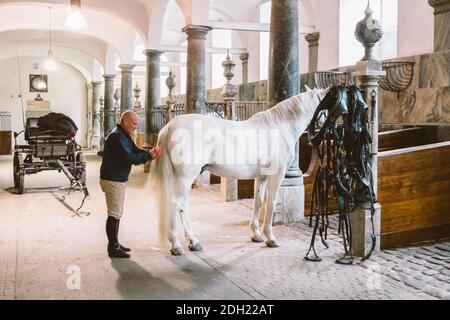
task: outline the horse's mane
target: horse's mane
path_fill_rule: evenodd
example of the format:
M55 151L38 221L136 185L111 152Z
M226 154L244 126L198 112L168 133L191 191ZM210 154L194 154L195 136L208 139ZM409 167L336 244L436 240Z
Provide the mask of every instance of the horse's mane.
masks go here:
M326 90L311 90L313 91L304 92L280 102L268 110L259 112L255 114L246 121L254 122L260 124L265 124L271 126L277 126L287 120L298 120L307 115L309 121L313 114L316 106L319 104L320 100L314 102L313 99L318 98L321 92Z

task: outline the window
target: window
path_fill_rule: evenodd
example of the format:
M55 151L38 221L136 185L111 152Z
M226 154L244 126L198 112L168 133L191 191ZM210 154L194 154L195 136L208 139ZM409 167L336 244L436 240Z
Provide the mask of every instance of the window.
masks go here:
M220 88L225 84L226 80L223 76L223 70L222 63L226 58L227 54L212 54L212 88ZM232 44L231 34L231 30L224 30L212 29L212 46L215 48L231 48Z
M269 54L270 46L270 32L260 32L260 75L259 80L268 79ZM271 7L271 1L268 1L260 6L260 23L270 23Z
M353 65L364 56L364 49L361 44L357 41L354 35L356 24L364 18L364 12L367 6L367 1L345 0L341 0L340 5L339 52L339 66ZM382 38L374 48L374 53L378 60L383 60L396 57L397 53L397 22L398 0L373 0L369 2L373 11L372 16L379 21L382 26L384 33Z

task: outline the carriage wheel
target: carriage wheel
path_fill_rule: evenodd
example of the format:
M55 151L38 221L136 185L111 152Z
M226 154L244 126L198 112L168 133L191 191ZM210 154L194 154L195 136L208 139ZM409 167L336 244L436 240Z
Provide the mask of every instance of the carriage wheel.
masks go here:
M20 153L16 152L14 154L14 165L13 169L14 179L14 186L17 190L18 194L22 194L24 190L24 177L25 175L23 171L23 157Z
M83 169L79 169L80 171L77 170L77 178L82 180L84 183L85 186L86 184L86 167ZM86 164L84 154L80 151L76 153L76 162L79 163Z

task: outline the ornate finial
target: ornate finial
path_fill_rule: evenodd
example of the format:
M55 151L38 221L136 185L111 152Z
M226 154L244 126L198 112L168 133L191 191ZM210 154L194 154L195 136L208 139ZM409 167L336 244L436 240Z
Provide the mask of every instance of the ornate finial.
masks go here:
M368 16L372 15L373 11L370 6L370 0L368 0L367 8L366 8L365 12L366 16Z
M136 85L134 89L133 90L135 98L135 106L133 107L138 108L142 107L141 106L141 104L139 100L140 96L141 89L140 88L138 85L138 83L136 83Z
M234 68L236 65L229 55L229 50L227 50L227 56L226 60L222 62L222 65L224 69L224 73L223 74L224 76L227 80L226 84L222 87L222 91L221 94L226 97L232 97L236 96L237 92L237 90L235 86L230 83L230 82L234 75Z
M169 91L168 97L170 102L173 102L173 92L172 94L174 87L175 89L176 84L175 80L175 76L172 71L172 68L170 68L169 74L167 78L166 79L166 86L168 87Z
M365 12L365 18L356 24L355 36L358 41L361 42L365 49L365 55L361 61L372 60L377 60L373 53L373 48L377 42L381 39L383 35L383 31L381 26L379 22L371 16L373 12L370 6L370 0L368 0L368 5Z

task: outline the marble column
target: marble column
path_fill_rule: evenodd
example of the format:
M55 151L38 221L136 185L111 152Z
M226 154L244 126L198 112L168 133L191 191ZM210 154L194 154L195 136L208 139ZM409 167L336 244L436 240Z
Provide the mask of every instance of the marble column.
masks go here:
M104 74L103 76L105 80L105 87L104 98L105 96L104 105L104 135L105 137L109 134L111 130L113 130L116 124L114 106L115 106L114 95L114 78L117 76L114 74Z
M247 52L240 54L240 59L242 63L242 83L244 84L248 84L248 67L249 53Z
M92 109L93 111L92 103L92 99L93 95L92 91L93 87L91 83L87 83L86 85L87 95L87 132L86 137L87 149L91 149L92 126L93 125L92 116Z
M157 137L158 132L158 128L152 127L152 113L153 107L160 104L160 57L163 52L158 50L145 50L144 52L147 58L146 63L146 89L145 112L145 137L144 148L150 149L154 146L156 142L155 137Z
M132 71L135 66L134 64L122 64L118 66L121 70L121 97L120 101L121 113L125 112L124 111L132 109L133 107L132 76Z
M92 84L92 130L91 145L91 149L96 150L100 149L100 140L101 136L100 127L100 105L101 89L102 81L93 81Z
M434 52L450 50L450 0L428 0L429 5L434 8L435 21L434 34Z
M240 59L242 63L242 83L239 87L239 100L242 101L250 101L253 99L250 99L249 94L248 75L248 66L249 54L250 53L246 52L240 55Z
M206 108L205 104L206 100L206 37L208 33L212 29L211 27L196 25L188 25L181 30L187 34L187 69L186 106L187 113L206 113Z
M298 0L273 0L271 8L270 41L269 73L268 92L268 101L269 107L273 107L278 103L287 99L299 93L299 45ZM286 223L297 222L303 219L304 215L304 196L303 177L299 167L299 145L297 141L295 148L295 158L288 169L279 194L277 209L274 215L274 223Z
M309 69L308 72L315 72L317 71L318 63L318 50L320 34L319 32L315 32L306 35L305 38L308 43L309 51L309 66L308 64Z

